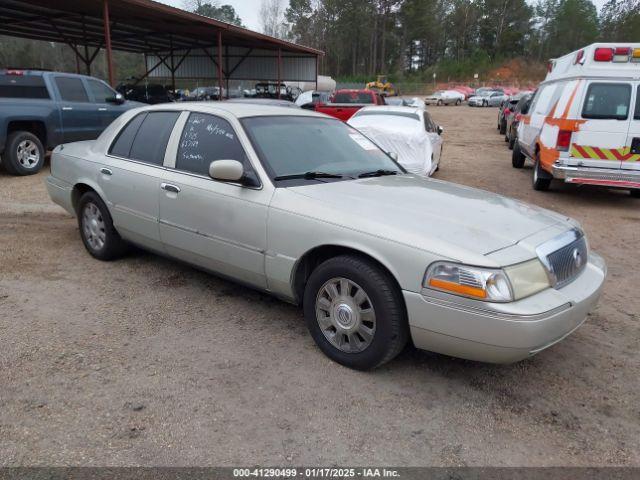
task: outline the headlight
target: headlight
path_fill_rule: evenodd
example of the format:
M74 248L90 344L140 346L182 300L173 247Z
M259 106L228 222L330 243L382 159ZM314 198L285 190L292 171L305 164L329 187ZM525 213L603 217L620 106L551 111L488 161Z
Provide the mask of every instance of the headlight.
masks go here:
M503 270L469 266L445 262L438 262L431 265L426 272L423 284L425 287L475 299L492 302L508 302L514 300L513 290L508 277Z
M514 294L515 299L524 298L547 288L551 286L548 275L541 262L537 258L533 260L505 268L505 272L510 280Z

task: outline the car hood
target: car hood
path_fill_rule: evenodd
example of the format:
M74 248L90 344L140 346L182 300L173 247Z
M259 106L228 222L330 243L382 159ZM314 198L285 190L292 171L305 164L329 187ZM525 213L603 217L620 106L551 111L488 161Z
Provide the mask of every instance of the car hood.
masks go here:
M569 228L568 217L502 196L481 190L410 174L346 181L332 182L286 188L296 196L285 203L288 209L332 223L459 260L468 259L470 254L477 258L513 245L523 239L550 227L565 224Z

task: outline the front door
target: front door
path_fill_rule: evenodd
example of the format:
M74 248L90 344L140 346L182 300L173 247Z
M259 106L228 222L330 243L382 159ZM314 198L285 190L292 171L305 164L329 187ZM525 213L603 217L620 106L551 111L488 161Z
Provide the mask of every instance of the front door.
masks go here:
M191 113L186 122L176 150L175 167L164 172L162 191L160 197L160 235L166 251L171 255L207 269L260 288L266 288L265 266L267 212L270 194L263 189L213 180L208 174L210 163L215 160L227 159L241 161L247 175L255 175L236 131L227 119L203 113Z
M92 98L91 99L94 106L95 113L99 118L102 129L104 129L111 124L111 122L126 110L113 102L117 92L116 92L103 82L95 79L85 79L87 86Z
M67 143L85 140L91 140L97 138L103 129L102 121L94 105L91 101L83 83L81 77L61 76L54 76L54 82L59 93L63 133L63 143Z

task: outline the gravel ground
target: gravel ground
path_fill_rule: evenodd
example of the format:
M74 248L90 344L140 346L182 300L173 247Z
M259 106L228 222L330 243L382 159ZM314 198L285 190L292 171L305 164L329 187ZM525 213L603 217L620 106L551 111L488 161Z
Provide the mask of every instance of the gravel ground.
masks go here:
M640 203L625 192L558 186L551 193L534 192L530 186L531 169L515 170L510 165L510 152L496 130L496 110L461 107L430 108L436 121L445 126L445 150L438 178L499 192L573 216L583 223L593 247L606 258L610 271L603 298L584 326L563 342L526 361L510 366L487 365L409 349L393 362L371 373L355 372L332 363L314 346L297 308L169 260L139 251L113 264L96 262L84 251L75 221L49 202L43 183L46 172L30 178L0 177L0 465L233 465L240 464L446 466L485 465L534 466L569 465L640 465L639 345L640 286Z

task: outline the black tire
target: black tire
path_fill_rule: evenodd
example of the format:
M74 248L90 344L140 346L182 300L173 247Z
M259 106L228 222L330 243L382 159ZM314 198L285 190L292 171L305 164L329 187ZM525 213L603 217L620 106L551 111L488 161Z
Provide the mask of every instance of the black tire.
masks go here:
M508 138L509 145L508 146L511 151L512 149L513 151L516 140L515 136L514 136L512 131L510 131Z
M512 164L513 168L517 168L520 169L524 166L526 158L524 154L522 153L518 142L515 143L512 154Z
M540 164L539 153L540 152L536 152L536 156L533 170L532 183L534 190L541 191L545 191L549 189L551 182L553 178L549 173L543 170Z
M455 105L458 106L462 104L460 103L462 103L460 99L457 100Z
M305 288L303 304L305 320L312 337L321 350L332 360L350 368L361 370L373 369L393 359L404 347L408 339L408 325L403 298L392 277L384 270L368 259L355 255L343 255L326 260L312 272ZM316 314L316 303L321 296L324 286L335 279L346 279L355 285L353 291L358 293L358 287L364 291L375 315L374 332L371 342L361 351L347 352L332 344L327 335L337 335L338 330L336 326L329 326L325 335ZM339 308L335 299L329 301L332 310ZM344 342L344 348L350 348L351 342ZM342 287L337 292L342 295ZM328 323L336 323L331 318ZM359 342L365 337L358 337ZM357 309L366 304L361 303ZM351 313L347 318L352 319Z
M437 102L437 106L442 106L443 104L442 100L438 100Z
M2 165L9 174L21 176L32 175L37 173L42 169L45 159L45 151L41 141L37 136L27 131L15 131L8 135L2 159Z
M503 135L507 134L506 133L506 121L504 120L503 119L500 125L499 133ZM505 141L507 141L506 139Z
M634 198L640 198L640 189L634 189L630 190L630 195Z
M81 238L86 249L95 258L104 261L110 261L121 257L127 251L127 245L114 228L112 219L106 206L98 194L93 191L88 191L82 195L78 203L77 211L77 215ZM90 220L90 213L96 212L93 208L97 209L96 218L97 222L92 225L89 224ZM101 246L97 244L96 237L100 236L103 240Z

